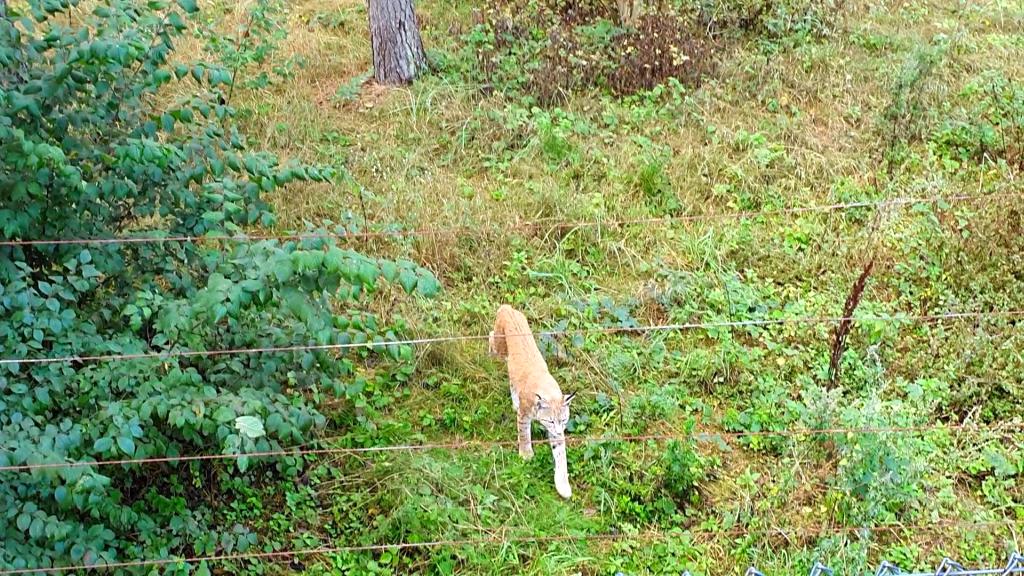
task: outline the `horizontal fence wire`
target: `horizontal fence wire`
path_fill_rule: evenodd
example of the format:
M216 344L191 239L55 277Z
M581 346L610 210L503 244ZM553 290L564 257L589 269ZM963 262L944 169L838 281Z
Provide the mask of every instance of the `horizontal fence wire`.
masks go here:
M0 466L0 472L25 472L72 468L138 465L167 463L172 464L202 461L220 461L227 460L334 455L343 456L378 453L442 450L451 451L473 449L479 450L518 446L518 441L457 440L444 442L358 447L296 448L234 453L206 454L94 461L52 462ZM571 445L623 442L661 442L693 439L705 442L728 438L779 437L833 436L879 434L907 434L943 431L952 432L985 432L1011 434L1024 431L1024 422L1009 422L991 425L971 424L938 424L897 427L838 427L832 428L747 431L697 431L689 433L675 433L586 437L566 436L566 441ZM343 440L344 436L315 440L321 443ZM534 445L547 444L547 440L531 440Z
M984 201L1020 196L1024 191L994 194L896 198L882 201L861 201L753 211L738 211L614 220L584 220L564 222L546 222L540 221L507 224L504 228L515 230L548 229L552 230L661 224L698 221L740 219L821 212L833 212L863 208L879 208L903 206L917 204L931 204ZM403 230L342 232L338 233L320 232L281 234L250 234L230 236L207 235L203 236L180 235L158 236L136 236L101 238L15 240L0 240L0 247L31 246L138 244L169 243L192 243L206 241L232 242L326 240L348 240L478 234L479 229L468 226L452 226Z
M643 326L628 326L556 330L527 333L505 334L504 338L621 333L638 333L719 328L734 328L768 326L787 324L832 324L846 321L859 322L917 322L974 319L990 317L1014 317L1024 315L1024 309L980 312L953 312L940 314L844 317L836 316L801 317L697 323L684 323ZM175 350L119 354L83 355L72 355L38 358L0 358L0 365L15 364L44 364L51 363L125 361L130 360L180 358L307 351L331 351L366 348L381 348L397 345L420 345L449 342L463 342L489 339L491 334L472 334L429 337L400 340L356 342L331 344L310 344L210 350Z
M518 535L496 534L484 537L384 544L333 546L303 549L172 558L74 565L61 567L0 569L0 575L58 573L96 569L113 569L151 567L246 560L279 560L304 556L345 553L376 552L453 547L566 542L614 542L618 541L663 542L689 537L728 537L781 535L788 536L863 535L886 532L928 531L956 529L971 530L1017 527L1016 523L1008 520L973 522L947 520L918 525L896 524L856 527L837 527L831 526L759 529L740 527L718 530L705 530L652 531L632 533L571 534L555 535Z

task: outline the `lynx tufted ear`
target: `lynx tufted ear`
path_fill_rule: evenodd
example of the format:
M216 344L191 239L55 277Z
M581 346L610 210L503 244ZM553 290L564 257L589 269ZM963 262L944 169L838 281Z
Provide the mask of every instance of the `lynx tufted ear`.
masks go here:
M547 401L540 395L539 394L535 394L536 400L536 405L538 408L545 409L548 407Z
M564 396L564 405L569 406L571 402L577 394L574 392Z

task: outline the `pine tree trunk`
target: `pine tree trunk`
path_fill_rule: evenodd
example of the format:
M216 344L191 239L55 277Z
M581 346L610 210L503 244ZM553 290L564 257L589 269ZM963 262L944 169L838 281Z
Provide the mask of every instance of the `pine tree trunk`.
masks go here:
M372 47L375 79L382 84L393 85L410 83L427 65L426 58L413 5L413 0L368 0L369 23Z

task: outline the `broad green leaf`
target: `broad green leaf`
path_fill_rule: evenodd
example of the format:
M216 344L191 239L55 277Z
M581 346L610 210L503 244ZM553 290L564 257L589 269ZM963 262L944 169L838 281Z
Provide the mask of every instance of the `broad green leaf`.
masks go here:
M225 217L224 213L220 211L206 211L202 216L203 219L208 222L213 224L218 223L223 221Z
M72 561L77 562L81 560L84 556L86 552L86 548L80 544L74 544L71 549L71 557Z
M236 418L236 414L234 410L227 406L220 406L213 412L213 418L220 423L226 423Z
M408 269L403 269L399 276L399 283L407 293L411 294L415 289L418 282L418 278L414 272Z
M375 287L377 278L379 271L376 265L371 262L364 262L359 266L358 273L359 279L363 286L371 290Z
M135 452L135 444L132 438L124 436L118 436L117 439L117 444L120 450L125 454L129 456L133 456Z
M294 274L294 268L290 258L281 258L272 265L271 271L279 282L285 282Z
M264 425L261 419L256 416L240 416L235 419L235 428L243 435L251 439L255 439L265 435Z
M266 421L266 427L270 432L279 433L284 423L284 419L280 414L275 412L268 417Z
M422 296L430 298L436 296L440 289L440 284L431 273L427 272L420 276L417 282L417 290Z
M337 273L341 271L344 265L344 253L337 246L331 246L325 254L324 257L324 267L328 272Z
M93 447L94 451L101 452L107 452L112 448L113 444L113 440L110 438L101 438L96 440Z
M380 264L382 275L389 282L394 282L398 276L398 267L393 261L382 261Z
M43 533L45 526L43 519L37 517L33 519L29 528L29 533L30 537L35 538L39 538Z

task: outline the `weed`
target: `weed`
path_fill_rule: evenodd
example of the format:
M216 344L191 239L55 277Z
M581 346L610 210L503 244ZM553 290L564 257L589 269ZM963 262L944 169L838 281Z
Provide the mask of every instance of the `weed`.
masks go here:
M831 387L836 387L839 382L842 356L845 349L846 339L853 324L853 316L862 297L869 277L874 267L875 259L873 255L864 266L860 274L851 289L843 308L842 319L836 327L831 351L828 380Z
M206 14L205 26L197 29L197 33L205 40L207 53L214 57L226 68L230 70L232 78L226 99L230 102L236 85L240 80L246 88L257 89L268 87L274 78L288 79L296 63L296 59L290 58L281 61L274 58L280 44L288 34L283 22L286 15L286 4L280 0L256 0L247 10L233 34L224 35L219 28L218 18L231 17L230 6L224 6L219 15L215 9ZM255 76L242 78L250 69L256 71Z
M668 443L665 452L662 465L664 469L662 482L668 493L681 505L693 505L699 503L699 485L707 476L708 462L696 451L696 443L693 434L695 420L689 419L684 426L683 433L687 436L682 440L673 440Z
M641 164L633 178L633 185L643 196L644 200L651 208L655 214L664 215L678 214L682 209L682 205L676 195L670 179L666 171L668 164L668 159L661 155L651 155L641 160Z
M712 35L735 35L739 34L754 35L766 44L776 50L781 43L798 44L833 34L839 25L845 0L698 0L698 10L701 20Z
M840 458L832 496L839 519L850 525L911 520L924 505L926 484L924 480L929 470L926 457L935 447L926 439L905 435L881 433L869 433L834 437L834 444ZM866 398L850 401L837 414L839 425L858 428L908 425L915 420L915 409L899 402L882 400L873 393Z
M967 164L1001 161L1020 170L1024 165L1024 86L997 75L971 81L960 94L967 101L969 108L961 113L961 118L948 120L929 137L929 147L946 169L952 172Z
M363 87L373 74L371 69L339 85L334 95L334 99L341 102L352 102L358 99Z
M906 60L900 69L891 91L890 101L882 115L883 124L881 128L885 144L883 160L890 173L903 159L906 153L905 145L908 140L921 138L922 132L921 124L925 113L925 94L936 68L943 62L949 47L948 40L944 37L936 37L928 45L916 48Z

